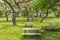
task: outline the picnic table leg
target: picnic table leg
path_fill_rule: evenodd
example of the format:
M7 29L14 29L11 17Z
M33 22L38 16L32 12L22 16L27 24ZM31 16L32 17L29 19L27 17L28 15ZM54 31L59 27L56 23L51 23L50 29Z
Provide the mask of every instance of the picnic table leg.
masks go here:
M25 26L26 28L26 23Z
M36 33L39 33L38 29L37 31L36 29Z

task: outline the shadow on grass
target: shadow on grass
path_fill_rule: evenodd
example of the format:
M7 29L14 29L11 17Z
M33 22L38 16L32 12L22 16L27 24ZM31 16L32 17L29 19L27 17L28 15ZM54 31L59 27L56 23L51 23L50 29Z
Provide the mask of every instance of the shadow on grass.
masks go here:
M23 36L22 35L21 40L40 40L41 38L41 36Z
M47 30L45 31L54 32L60 32L60 28L53 30L49 29L51 30Z

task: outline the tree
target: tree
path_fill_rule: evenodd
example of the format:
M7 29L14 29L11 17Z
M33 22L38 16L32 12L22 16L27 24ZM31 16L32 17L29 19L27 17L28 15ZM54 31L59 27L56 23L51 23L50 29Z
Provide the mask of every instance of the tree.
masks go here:
M12 4L8 1L10 0L2 0L7 3L11 9L13 13L12 15L12 19L13 25L16 25L16 14L20 13L18 12L20 11L16 11ZM14 0L14 1L18 8L20 8L16 1L17 0Z
M27 0L25 4L25 7L27 15L27 22L31 21L30 20L30 12L31 14L30 10L31 12L31 7L30 2L31 1Z
M26 12L27 16L26 14L27 18L27 22L31 21L30 20L30 16L31 10L31 5L30 0L24 0L21 2L17 2L20 3L24 3L24 5L23 5L26 11Z

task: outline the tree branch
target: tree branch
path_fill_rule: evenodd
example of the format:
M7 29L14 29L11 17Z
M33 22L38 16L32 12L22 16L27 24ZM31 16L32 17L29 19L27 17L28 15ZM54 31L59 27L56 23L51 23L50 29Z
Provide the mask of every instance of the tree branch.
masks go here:
M5 2L9 5L12 11L14 12L14 8L13 7L7 0L2 0Z
M20 10L20 7L18 3L18 2L15 1L17 0L14 0L15 3Z

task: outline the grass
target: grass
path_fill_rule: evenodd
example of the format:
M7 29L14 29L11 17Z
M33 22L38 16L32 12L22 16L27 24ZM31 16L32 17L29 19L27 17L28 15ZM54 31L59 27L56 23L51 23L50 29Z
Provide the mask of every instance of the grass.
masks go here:
M9 18L9 22L7 22L6 23L5 18L0 18L0 40L60 40L60 32L58 31L59 32L55 31L45 31L44 35L43 33L39 38L33 38L35 37L29 38L31 37L26 38L22 38L24 37L20 34L23 32L22 29L24 26L25 21L26 23L26 19L24 18L17 18L17 26L13 26L11 20L11 18ZM56 23L60 24L60 18L49 18L45 19L43 23L40 23L39 20L41 19L36 18L34 21L34 25L32 26L40 28L42 28L40 27L49 23ZM57 27L60 28L60 25Z

